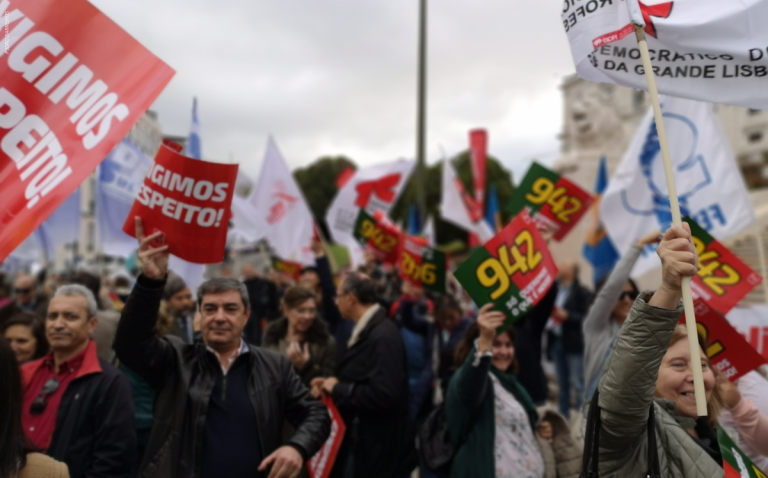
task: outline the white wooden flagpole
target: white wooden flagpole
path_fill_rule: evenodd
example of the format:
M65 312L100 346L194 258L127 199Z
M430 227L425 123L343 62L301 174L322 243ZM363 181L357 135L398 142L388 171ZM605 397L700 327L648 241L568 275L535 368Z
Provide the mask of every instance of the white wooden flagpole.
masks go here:
M634 26L637 39L654 114L663 161L669 196L671 212L674 226L682 226L682 221L672 166L658 93L648 47L643 26L635 24ZM693 373L694 387L697 412L699 416L707 416L707 406L700 357L700 348L698 340L691 286L691 277L684 277L682 283L682 291L685 314L689 348L691 356L691 366Z

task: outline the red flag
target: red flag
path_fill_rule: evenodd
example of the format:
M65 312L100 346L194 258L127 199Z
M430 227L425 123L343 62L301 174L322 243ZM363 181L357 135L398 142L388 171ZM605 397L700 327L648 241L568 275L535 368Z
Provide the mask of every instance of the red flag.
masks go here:
M485 195L487 158L486 154L487 150L487 134L485 130L480 129L470 131L470 144L471 162L473 177L473 182L475 197L475 201L480 210L480 214L482 218L485 203L484 199Z
M2 260L35 229L79 186L146 111L174 74L173 70L156 57L86 0L32 0L4 2L1 11L6 21L5 54L0 56L0 156L0 187L4 203L0 210L0 260Z
M340 191L354 175L356 170L350 166L345 166L335 179L335 183L337 187Z

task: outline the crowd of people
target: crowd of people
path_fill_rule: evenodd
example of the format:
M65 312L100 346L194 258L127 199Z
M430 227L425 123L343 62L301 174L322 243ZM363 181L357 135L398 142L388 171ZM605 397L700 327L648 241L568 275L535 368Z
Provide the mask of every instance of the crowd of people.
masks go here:
M487 305L479 309L451 277L446 294L434 294L400 278L396 268L367 257L363 267L335 275L320 243L312 244L317 263L304 269L298 282L245 265L241 278L212 277L194 291L168 268L168 246L152 247L160 232L145 236L137 218L139 270L103 276L85 267L66 277L19 274L0 279L0 379L5 386L0 396L0 477L249 477L290 478L308 475L307 464L331 435L331 418L322 399L332 398L347 428L330 474L334 478L476 477L575 478L588 471L599 477L721 477L724 469L715 427L722 424L757 466L768 473L768 380L760 369L733 383L712 368L699 339L709 415L697 417L686 328L676 325L681 315L681 278L695 274L698 260L686 227L646 235L592 291L579 281L579 267L569 260L560 264L556 283L526 317L501 332L506 316ZM628 276L644 245L656 241L663 266L659 288L641 293ZM546 372L548 360L554 364L554 377Z

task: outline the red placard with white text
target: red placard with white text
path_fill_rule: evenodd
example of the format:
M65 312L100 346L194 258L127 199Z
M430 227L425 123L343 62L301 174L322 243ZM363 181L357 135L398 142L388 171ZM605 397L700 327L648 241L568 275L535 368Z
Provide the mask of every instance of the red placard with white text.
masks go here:
M326 406L331 417L331 431L329 437L319 450L307 463L307 470L310 478L327 478L333 468L337 455L345 434L346 426L331 397L327 395L322 395L320 399Z
M164 240L169 246L169 252L186 261L201 264L220 263L223 258L232 198L239 165L212 163L179 155L180 146L166 140L158 151L154 164L147 175L123 227L124 232L135 237L135 215L142 218L145 236L161 230L164 234Z
M707 345L706 352L713 366L720 370L733 382L747 373L766 363L766 358L759 354L729 322L726 318L702 300L696 299L694 305L698 332L703 336ZM685 323L685 314L683 314L679 323Z
M93 171L145 112L171 79L175 72L86 0L7 0L0 3L0 14L4 18L5 32L4 48L0 49L0 187L3 199L0 215L0 261L6 257L60 205Z

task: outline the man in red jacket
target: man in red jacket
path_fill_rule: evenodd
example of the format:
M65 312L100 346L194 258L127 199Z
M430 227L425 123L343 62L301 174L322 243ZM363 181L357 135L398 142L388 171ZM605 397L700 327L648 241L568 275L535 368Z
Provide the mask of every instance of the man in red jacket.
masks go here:
M22 423L27 437L38 447L54 458L67 464L71 478L93 476L128 477L136 450L133 405L131 388L125 376L107 362L98 357L95 342L89 338L98 323L96 301L90 290L81 285L73 284L60 287L49 304L45 324L46 334L51 350L45 357L22 366L24 389Z

